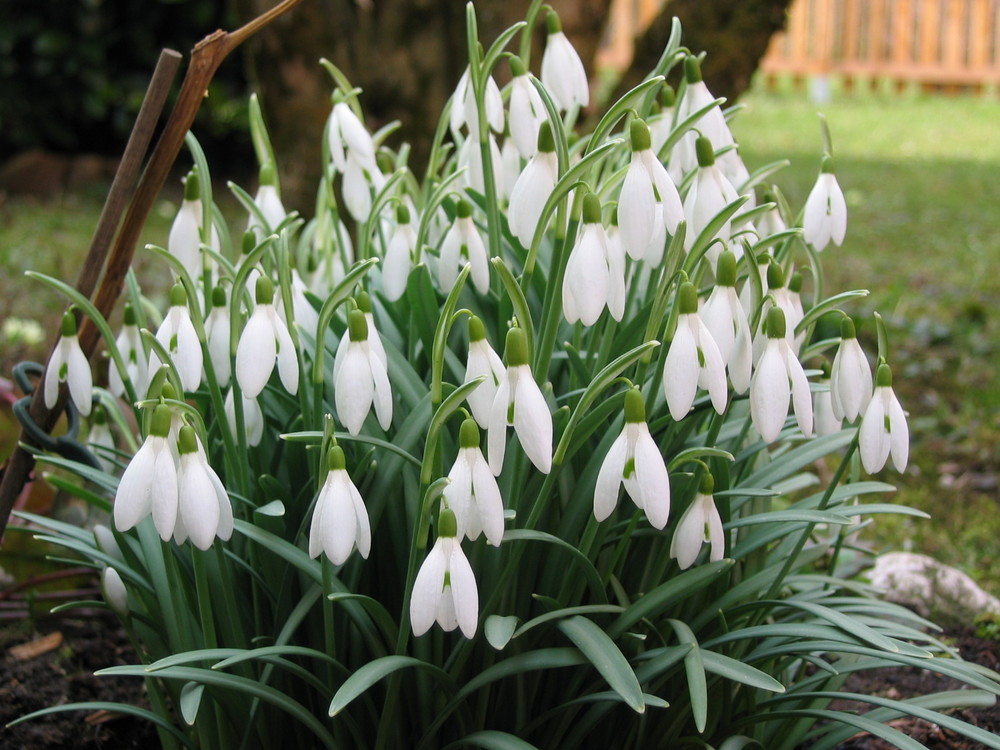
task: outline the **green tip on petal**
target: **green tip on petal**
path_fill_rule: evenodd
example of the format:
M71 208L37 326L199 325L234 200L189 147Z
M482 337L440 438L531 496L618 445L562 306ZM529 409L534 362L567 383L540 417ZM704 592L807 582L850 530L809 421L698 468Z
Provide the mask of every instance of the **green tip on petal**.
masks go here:
M172 416L170 407L164 404L160 404L155 407L150 425L150 434L157 437L167 437L169 434Z
M456 207L456 217L461 219L470 218L472 214L472 203L465 199L460 199Z
M468 330L470 342L477 342L486 339L486 332L485 327L481 319L477 316L472 315L468 321Z
M882 363L877 368L875 384L878 387L892 387L892 374L890 366L886 363Z
M641 393L638 388L632 388L625 393L624 410L625 419L626 423L646 423L645 411L644 400Z
M794 293L800 293L802 288L803 282L802 274L796 271L791 276L788 283L788 290Z
M689 282L684 282L680 287L678 295L679 314L691 314L698 312L698 299L697 290L693 283Z
M178 441L178 450L181 455L193 453L197 452L197 443L196 434L194 428L189 425L185 425L179 430Z
M716 276L718 286L733 287L736 285L737 273L737 262L735 254L731 251L727 250L720 254L717 265Z
M460 448L478 448L480 445L480 433L478 425L474 419L465 419L462 424L460 430Z
M176 399L177 395L172 385L169 381L164 381L160 391L160 398L165 399Z
M772 339L777 339L784 338L786 334L786 325L785 316L783 310L776 306L772 306L768 311L766 323L767 336Z
M137 317L134 309L131 303L126 303L124 307L123 320L125 326L133 326L137 325Z
M672 108L676 102L676 92L671 85L664 83L661 92L661 104L665 109Z
M684 66L685 79L688 84L700 82L703 80L699 59L694 56L685 57Z
M631 148L633 152L639 152L651 149L651 138L648 127L642 119L637 118L632 120L630 127L630 138Z
M355 299L358 309L362 312L367 314L372 312L372 308L370 294L362 290L356 295Z
M525 64L519 57L514 56L510 58L510 68L512 77L516 78L520 76L526 75L527 71Z
M273 283L269 277L262 275L257 278L255 289L255 298L256 304L272 304L274 299L274 288Z
M261 166L259 173L259 181L261 186L265 185L276 186L277 182L276 172L274 166L269 163Z
M77 335L77 324L74 314L69 310L64 313L61 323L60 333L64 337L69 337Z
M342 448L338 445L332 445L328 452L328 471L346 470L346 457Z
M170 307L181 306L186 306L187 302L187 293L182 283L179 281L171 288L170 297Z
M821 163L821 173L829 173L831 174L835 172L834 165L834 161L831 155L827 154L826 156L825 154Z
M600 198L594 193L588 192L583 199L583 210L582 214L584 223L592 224L601 223L601 205Z
M446 508L441 510L439 517L438 532L440 537L457 537L457 520L455 514L451 509Z
M200 183L198 175L197 168L193 168L188 174L184 182L184 201L194 201L199 199L200 195Z
M852 339L856 338L856 328L854 322L850 317L845 315L840 324L841 336L842 339Z
M522 328L510 328L507 334L505 345L505 359L509 367L516 367L528 364L528 351L526 334Z
M699 167L706 167L713 166L715 162L714 150L710 139L704 136L701 136L696 139L696 152Z
M785 287L785 280L784 271L780 264L775 262L769 265L767 271L767 279L768 289L779 289Z
M368 324L364 312L358 308L350 312L349 317L349 336L351 342L356 342L367 341L369 335Z
M212 307L225 307L227 303L226 289L220 285L218 285L213 288L211 297Z
M551 35L562 31L561 22L558 15L554 10L550 10L546 18L547 33Z
M100 406L95 406L93 413L93 423L96 425L106 425L108 421L106 412L104 408Z
M830 362L824 358L820 364L821 376L821 380L829 380L831 376L832 370Z
M410 213L408 207L403 204L398 204L396 207L396 219L398 224L405 225L410 223Z
M702 495L712 495L714 491L714 478L710 473L706 473L701 480L699 490Z
M384 151L381 151L376 154L376 164L379 171L386 173L390 173L394 171L395 167L393 163L392 156Z
M538 151L542 153L555 153L555 140L551 129L551 125L548 120L543 120L539 127L537 145Z
M253 231L248 231L243 234L241 242L241 251L242 255L248 255L253 251L257 244L256 237Z

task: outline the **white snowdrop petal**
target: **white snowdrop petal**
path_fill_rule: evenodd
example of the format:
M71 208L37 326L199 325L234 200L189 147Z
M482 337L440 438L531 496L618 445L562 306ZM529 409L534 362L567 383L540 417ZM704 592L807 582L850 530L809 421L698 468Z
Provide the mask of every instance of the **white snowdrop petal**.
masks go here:
M392 420L392 392L384 364L370 347L369 359L371 378L374 387L373 400L377 420L383 430L388 430Z
M442 544L442 538L439 538L422 564L414 581L410 599L410 622L414 636L419 636L428 631L437 618L437 613L443 592L446 561Z
M136 525L152 511L151 499L153 468L155 455L152 443L147 438L126 467L119 482L116 493L113 512L116 530L127 531Z
M812 407L812 398L809 384L800 363L789 347L785 343L785 358L788 377L791 382L791 397L793 409L800 429L805 437L810 437L812 433L813 418Z
M215 491L205 469L198 463L199 457L197 453L190 453L181 455L178 492L178 512L183 521L185 529L193 544L200 549L206 550L213 544L219 524L220 508Z
M621 236L625 249L629 256L636 260L641 259L653 237L655 200L652 182L648 173L643 167L640 156L634 152L622 186L618 206L618 220Z
M503 502L500 490L495 478L479 449L475 448L476 459L472 465L471 476L472 488L480 524L489 544L493 546L499 546L502 540L504 532Z
M354 510L354 517L356 524L355 545L362 558L367 559L370 553L371 545L371 529L367 509L357 488L348 475L347 480L348 489Z
M449 567L454 615L458 625L465 637L471 639L475 634L477 629L479 608L477 583L471 567L457 540L454 540L453 549L450 556Z
M490 412L488 431L488 460L491 471L496 476L500 476L503 466L506 444L507 412L510 405L510 387L509 376L505 374L498 386Z
M705 511L704 505L700 501L700 496L696 496L696 498L684 513L678 523L671 543L670 556L677 560L679 566L683 571L693 565L698 556L704 541Z
M668 521L670 508L670 490L668 473L662 456L646 425L639 425L641 430L635 442L635 477L642 502L637 504L643 509L650 523L654 528L663 529Z
M612 444L602 464L595 484L594 501L594 515L597 521L603 521L609 517L617 505L628 453L628 446L626 434L624 429Z
M790 393L788 378L778 345L778 340L770 339L758 364L750 386L750 401L752 422L764 441L769 443L775 440L784 425L787 415Z
M151 508L155 527L163 541L168 541L174 533L174 529L178 515L178 496L177 473L173 457L164 442L163 448L156 452L152 464L152 472L150 481L151 489Z
M298 387L299 367L294 344L285 325L277 315L273 314L271 318L273 329L274 338L276 338L276 354L279 377L286 391L291 395L296 395Z
M514 427L525 453L539 471L546 474L551 470L552 452L552 426L551 415L547 404L527 365L522 365L523 370L519 375L514 396Z
M368 414L375 396L375 387L367 355L356 341L348 345L348 351L344 357L335 384L335 403L338 417L352 435L358 435Z
M323 517L329 505L329 496L333 488L333 472L328 472L316 502L310 526L308 549L309 556L316 559L324 548L322 531L323 527Z
M870 474L874 474L882 469L889 455L890 449L889 437L885 431L886 404L880 393L876 393L871 400L862 419L859 431L859 451L863 467Z
M69 340L66 356L68 389L73 402L81 415L88 416L91 410L93 397L93 381L89 362L80 347L77 336L72 336Z
M905 414L892 388L886 388L885 397L887 402L886 409L890 426L889 440L890 452L895 469L900 472L905 471L908 460L909 438L908 426Z
M697 392L699 376L697 342L689 324L690 313L680 316L664 365L663 380L665 396L672 418L676 421L681 421L690 410Z
M248 320L240 338L237 348L235 366L237 382L246 397L255 398L262 392L268 381L275 364L276 354L276 343L274 333L268 322L265 311L266 305L258 305Z
M705 518L707 522L710 546L710 561L715 562L723 559L725 555L725 534L719 513L711 496L703 496L703 501L705 508Z

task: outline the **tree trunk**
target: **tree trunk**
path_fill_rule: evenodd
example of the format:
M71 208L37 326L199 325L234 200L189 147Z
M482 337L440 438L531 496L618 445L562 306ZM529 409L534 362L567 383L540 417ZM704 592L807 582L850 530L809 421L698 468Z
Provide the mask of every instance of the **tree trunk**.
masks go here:
M333 84L317 60L327 57L363 92L361 101L371 131L397 118L402 122L401 135L392 142L408 141L413 147L409 164L419 175L439 116L467 63L465 35L465 4L454 0L310 0L260 33L248 47L248 68L263 105L271 138L278 154L281 182L287 205L309 214L320 172L320 152L323 127L330 110ZM594 59L610 0L558 0L552 3L561 14L564 28L585 61ZM485 48L505 29L524 18L530 0L479 0L476 5L480 37ZM273 4L273 0L237 0L240 16L248 19ZM543 23L535 31L538 51L542 49ZM496 75L502 82L507 66L500 64Z
M646 32L636 40L634 59L617 86L616 98L638 84L656 64L669 37L673 17L678 17L682 26L682 44L695 53L708 52L702 66L703 77L710 91L717 96L724 96L731 103L747 89L773 34L784 28L790 0L669 0Z

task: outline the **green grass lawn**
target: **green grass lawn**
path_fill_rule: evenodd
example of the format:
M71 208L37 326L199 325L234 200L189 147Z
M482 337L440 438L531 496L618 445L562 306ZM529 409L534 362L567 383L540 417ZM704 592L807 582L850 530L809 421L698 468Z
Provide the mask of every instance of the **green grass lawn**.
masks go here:
M899 501L931 513L933 522L882 519L865 537L882 549L910 549L931 554L970 573L994 593L1000 594L1000 382L996 369L1000 355L1000 180L1000 103L986 99L906 96L838 96L821 108L831 129L838 176L849 204L848 236L842 248L828 247L824 258L830 292L864 287L873 293L863 306L882 311L892 330L891 356L897 391L911 421L911 465L903 478L886 471L885 479L900 486ZM755 92L744 98L745 107L733 127L750 170L782 157L793 163L774 178L793 206L801 207L816 175L822 142L817 109L800 94Z
M1000 488L1000 381L995 372L1000 350L1000 135L1000 105L996 101L962 98L924 98L909 96L838 96L823 108L832 133L839 178L850 208L847 240L842 248L830 247L824 252L830 291L867 287L873 294L850 312L880 309L892 328L891 360L900 397L909 414L912 437L911 466L902 478L888 471L883 478L900 486L899 500L933 514L932 522L912 522L884 517L865 537L880 549L910 549L926 552L960 567L1000 595ZM14 316L35 319L54 331L64 301L22 275L30 267L73 280L97 218L101 202L97 196L76 196L49 205L11 200L0 214L0 321ZM783 157L793 163L774 178L793 206L801 206L818 170L822 142L817 110L802 94L754 94L748 95L733 126L750 170ZM176 204L164 204L156 210L143 240L164 244ZM38 349L0 341L0 374L8 375L11 363L23 355L42 356ZM861 331L871 353L872 325Z

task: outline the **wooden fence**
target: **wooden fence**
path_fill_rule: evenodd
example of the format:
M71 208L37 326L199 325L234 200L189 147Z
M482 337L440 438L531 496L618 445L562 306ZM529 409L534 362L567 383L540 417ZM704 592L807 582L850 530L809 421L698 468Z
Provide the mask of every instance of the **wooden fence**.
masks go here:
M786 31L775 35L760 67L770 82L785 74L800 79L813 76L838 75L849 86L858 81L890 80L897 85L916 84L930 88L977 88L1000 85L1000 0L794 0L790 8ZM598 64L615 69L623 69L631 58L633 38L642 32L663 5L665 0L613 0L605 39Z

